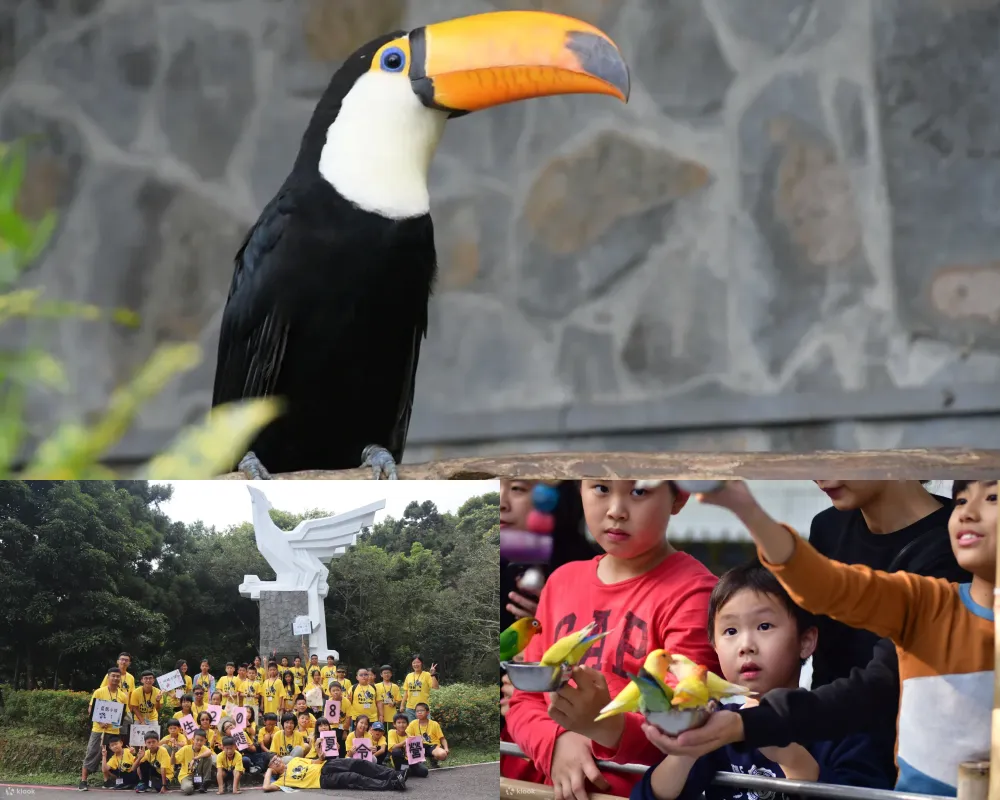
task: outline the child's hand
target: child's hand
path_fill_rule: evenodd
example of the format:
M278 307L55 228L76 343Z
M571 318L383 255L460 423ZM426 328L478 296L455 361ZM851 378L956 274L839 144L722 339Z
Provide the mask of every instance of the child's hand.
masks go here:
M588 781L600 791L610 790L610 785L597 767L591 748L591 742L585 737L572 732L565 732L557 738L551 764L551 777L553 784L554 800L589 800L586 784Z
M600 671L589 667L575 667L571 677L576 684L575 688L568 683L563 685L551 698L549 716L561 726L607 746L615 747L620 739L624 723L623 717L617 716L598 723L593 722L600 712L611 700L606 680Z
M758 504L744 481L725 481L724 487L717 491L706 493L700 493L695 496L701 503L723 507L739 515L746 509Z

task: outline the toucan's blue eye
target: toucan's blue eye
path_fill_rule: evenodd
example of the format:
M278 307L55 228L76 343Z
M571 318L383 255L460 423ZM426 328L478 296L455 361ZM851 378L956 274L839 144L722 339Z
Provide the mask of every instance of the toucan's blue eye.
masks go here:
M403 51L396 47L392 47L383 52L381 59L381 65L383 70L391 72L399 72L404 68L406 60Z

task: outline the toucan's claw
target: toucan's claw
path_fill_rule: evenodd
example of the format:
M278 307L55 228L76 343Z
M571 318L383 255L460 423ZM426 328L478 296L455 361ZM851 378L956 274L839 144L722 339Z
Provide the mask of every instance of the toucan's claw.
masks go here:
M363 450L361 467L371 467L374 480L380 480L383 475L390 480L397 480L398 478L395 460L391 454L386 448L373 444L368 446Z
M253 451L248 451L238 465L240 471L244 473L250 480L271 480L272 476L257 457Z

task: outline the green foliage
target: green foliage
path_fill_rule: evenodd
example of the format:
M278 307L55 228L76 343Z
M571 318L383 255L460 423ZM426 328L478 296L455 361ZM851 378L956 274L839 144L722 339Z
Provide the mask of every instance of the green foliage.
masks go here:
M87 739L72 739L62 736L56 738L23 730L20 727L0 727L0 764L3 764L4 779L43 773L65 773L74 772L77 781L79 778L79 769L83 762L87 745ZM32 782L42 782L36 778Z
M431 699L432 717L439 722L450 745L454 745L456 750L460 745L494 748L500 738L500 692L496 686L475 686L464 684L444 685L432 692Z
M0 731L10 726L35 735L46 735L57 741L85 742L91 729L91 723L87 715L90 693L63 691L38 690L16 692L4 691L5 704L0 719ZM0 764L4 759L0 755Z
M45 298L41 289L13 289L17 279L46 249L56 228L57 215L50 211L37 220L27 219L17 207L28 164L27 140L0 145L0 323L15 319L77 319L87 321L106 321L135 328L139 318L131 311ZM202 360L201 348L193 344L168 344L159 348L129 384L116 390L103 417L89 428L75 421L60 425L38 448L22 476L49 479L111 478L113 473L100 465L100 459L122 438L135 421L141 408L178 375L191 369ZM201 425L183 432L172 447L149 464L146 473L152 477L179 479L211 478L232 467L254 436L281 412L281 405L273 399L259 399L215 409ZM70 389L63 365L43 348L31 346L0 354L0 477L9 477L25 443L27 428L25 413L31 391L40 388L64 393Z
M0 678L29 671L49 689L55 679L73 688L94 689L122 649L131 653L133 676L148 668L159 674L172 670L177 659L186 659L193 674L201 657L209 658L215 676L226 660L252 660L260 637L258 604L235 591L247 573L269 581L275 576L256 546L251 522L220 530L171 521L159 508L171 495L171 487L143 481L0 481L0 597ZM398 682L404 678L415 650L437 665L445 685L460 682L494 683L497 665L499 582L496 527L499 516L496 494L471 500L456 515L439 513L432 502L410 506L422 510L420 520L405 519L406 535L415 539L406 552L390 552L369 544L380 529L394 530L398 523L390 518L362 537L359 545L330 564L327 622L332 640L350 669L392 663ZM335 509L315 510L299 515L275 509L270 514L280 528L291 529L304 518L330 515ZM451 553L444 558L418 540L450 541ZM422 533L421 520L430 521Z

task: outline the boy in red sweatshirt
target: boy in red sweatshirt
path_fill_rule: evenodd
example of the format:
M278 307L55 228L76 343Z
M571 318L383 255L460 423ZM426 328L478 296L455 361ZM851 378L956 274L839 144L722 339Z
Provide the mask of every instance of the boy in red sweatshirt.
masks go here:
M552 573L541 594L537 613L542 629L525 651L525 661L536 662L554 641L595 621L596 632L613 631L596 642L574 671L572 682L551 695L514 691L505 720L511 737L553 786L556 800L587 800L587 788L626 797L641 776L616 773L601 774L594 758L653 765L663 757L643 734L641 714L629 713L593 723L602 708L628 684L627 673L637 673L648 653L656 649L682 654L718 673L718 660L706 633L709 598L718 579L696 559L671 547L666 535L669 518L681 510L689 497L676 491L671 482L583 481L581 486L584 514L588 529L606 553L593 559L566 564Z

